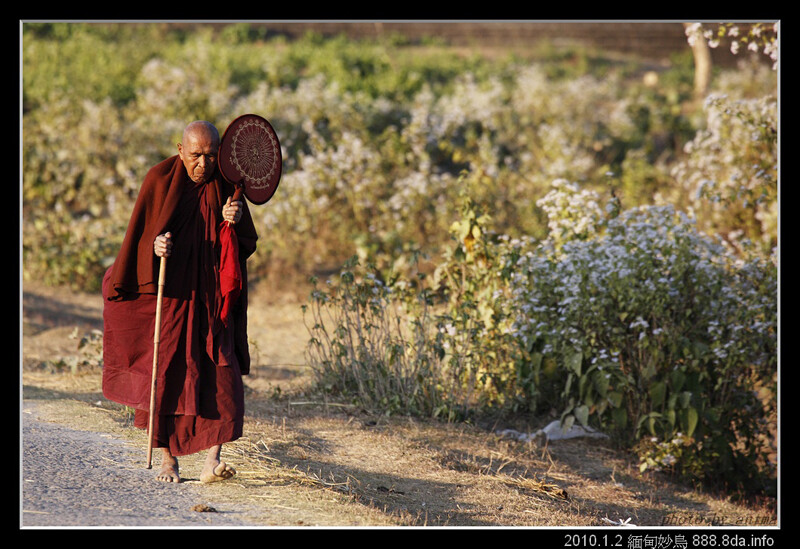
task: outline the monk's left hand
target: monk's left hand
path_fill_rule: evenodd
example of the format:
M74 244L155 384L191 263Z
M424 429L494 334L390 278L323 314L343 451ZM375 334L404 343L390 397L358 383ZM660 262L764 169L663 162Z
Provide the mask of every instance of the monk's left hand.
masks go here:
M231 223L237 223L241 219L242 213L242 203L239 201L232 201L232 197L228 197L226 203L223 207L223 219Z

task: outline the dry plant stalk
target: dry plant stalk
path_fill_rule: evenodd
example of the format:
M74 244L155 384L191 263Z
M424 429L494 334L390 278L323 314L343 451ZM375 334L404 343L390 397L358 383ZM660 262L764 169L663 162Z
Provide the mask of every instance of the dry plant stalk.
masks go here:
M279 460L266 454L269 450L265 442L261 439L254 443L245 437L224 445L223 452L254 465L258 470L252 471L238 470L237 475L246 476L251 475L267 483L275 484L280 483L293 483L310 486L332 488L349 493L351 489L350 477L346 482L338 482L331 476L331 480L326 480L311 472L303 472L295 467L284 468Z
M534 478L514 477L504 475L498 477L503 483L509 486L515 487L524 491L530 491L543 494L549 497L556 499L569 500L569 496L565 490L554 484L546 483L545 481Z

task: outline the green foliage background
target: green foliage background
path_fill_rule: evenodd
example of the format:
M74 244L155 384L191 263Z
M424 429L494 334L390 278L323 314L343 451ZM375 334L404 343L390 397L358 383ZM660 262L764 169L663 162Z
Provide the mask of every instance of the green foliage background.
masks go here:
M675 59L656 87L644 86L637 62L611 63L600 53L574 48L565 52L541 47L538 58L462 56L435 44L412 44L397 35L378 41L331 40L312 33L297 41L265 37L247 25L232 25L220 31L174 29L163 24L27 24L22 27L22 195L24 276L96 291L103 271L113 258L141 180L148 167L173 152L186 121L203 117L222 127L242 112L260 112L275 125L284 149L285 175L273 204L255 211L264 238L252 268L257 277L305 278L308 272L333 272L353 251L388 268L409 248L439 249L448 241L447 228L457 215L458 176L465 168L483 179L475 199L488 203L499 232L543 236L546 221L534 202L546 193L552 179L562 177L617 193L626 205L651 202L656 195L681 207L690 205L689 190L669 173L684 155L682 148L705 123L701 109L686 111L691 96L692 64L689 55ZM750 67L726 85L725 94L760 96L774 92L774 73ZM748 236L761 238L762 226L750 224Z

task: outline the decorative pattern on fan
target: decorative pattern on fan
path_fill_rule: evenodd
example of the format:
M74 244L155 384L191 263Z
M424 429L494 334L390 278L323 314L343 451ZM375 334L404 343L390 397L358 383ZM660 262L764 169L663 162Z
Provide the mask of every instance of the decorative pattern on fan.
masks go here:
M252 204L263 204L271 198L277 189L282 173L282 156L279 139L271 124L264 118L255 114L245 114L233 120L222 135L219 153L219 168L224 178L236 187L234 197L238 200L243 193Z
M266 189L274 178L279 163L280 153L280 146L273 130L268 124L256 119L247 119L236 130L232 138L230 161L237 171L250 182L253 189Z

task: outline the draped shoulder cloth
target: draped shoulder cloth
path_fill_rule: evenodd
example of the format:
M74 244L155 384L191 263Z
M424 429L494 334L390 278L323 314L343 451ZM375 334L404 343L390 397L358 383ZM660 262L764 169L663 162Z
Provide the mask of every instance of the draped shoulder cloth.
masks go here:
M109 300L125 299L126 294L157 293L158 263L153 248L155 238L169 229L169 222L177 207L183 191L183 186L189 179L179 155L174 155L151 168L146 175L134 207L124 240L110 274ZM242 264L255 250L257 234L246 204L242 218L234 227L238 240L238 251ZM217 170L214 178L208 183L211 206L214 211L220 211L228 196L233 195L234 187L223 180Z

